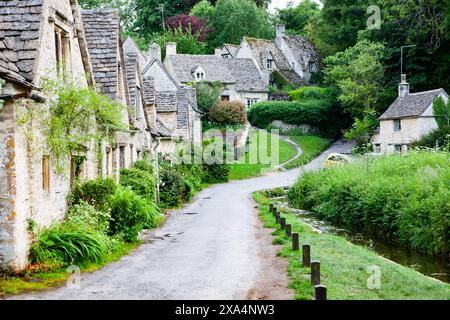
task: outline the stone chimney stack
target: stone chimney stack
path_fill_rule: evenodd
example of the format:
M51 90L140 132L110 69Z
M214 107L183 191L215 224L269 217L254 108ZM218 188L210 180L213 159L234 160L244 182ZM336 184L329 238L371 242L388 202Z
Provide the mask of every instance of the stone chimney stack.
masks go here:
M155 42L151 44L149 48L148 60L151 61L153 61L153 59L157 59L157 60L161 61L161 47Z
M222 52L221 48L216 48L215 51L215 56L219 58L223 57L222 56Z
M399 96L400 98L404 98L409 95L410 91L410 86L406 78L406 74L402 74L401 78L401 82L398 87Z
M166 44L166 56L175 55L177 54L177 44L173 42L170 42Z
M275 41L278 46L282 45L281 44L281 40L285 35L286 29L284 24L278 24L276 27L276 36Z

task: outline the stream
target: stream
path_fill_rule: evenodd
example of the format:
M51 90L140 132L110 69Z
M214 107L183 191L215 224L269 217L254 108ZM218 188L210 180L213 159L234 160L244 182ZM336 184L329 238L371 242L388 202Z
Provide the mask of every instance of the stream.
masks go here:
M319 232L331 234L340 236L355 244L367 247L382 256L390 260L407 267L412 268L423 274L440 280L450 284L450 262L444 258L418 252L393 242L384 241L372 239L360 233L356 233L346 229L339 228L325 221L319 219L310 212L305 210L301 210L289 207L288 201L286 196L279 196L270 198L276 207L286 209L293 213L303 222L307 224Z

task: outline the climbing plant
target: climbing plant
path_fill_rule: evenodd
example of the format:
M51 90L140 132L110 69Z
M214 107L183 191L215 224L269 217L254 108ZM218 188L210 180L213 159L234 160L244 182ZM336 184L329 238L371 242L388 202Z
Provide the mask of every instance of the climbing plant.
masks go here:
M122 123L122 116L125 106L104 95L100 94L93 89L81 87L71 80L47 80L43 81L42 88L45 96L49 97L46 101L47 108L43 108L42 105L28 104L18 117L18 123L26 128L25 136L28 140L33 139L33 135L36 130L30 122L37 121L45 138L46 149L51 156L57 173L61 174L66 171L69 157L73 152L91 147L97 148L100 141L107 139L113 141L114 132L128 130L128 126Z

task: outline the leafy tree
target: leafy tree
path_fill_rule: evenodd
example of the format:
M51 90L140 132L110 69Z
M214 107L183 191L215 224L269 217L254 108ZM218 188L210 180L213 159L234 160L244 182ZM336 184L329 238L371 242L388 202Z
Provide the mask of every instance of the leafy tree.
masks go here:
M359 118L363 116L365 110L372 109L377 106L379 91L384 74L384 68L381 62L383 56L384 46L379 43L375 43L367 41L361 41L354 46L333 56L326 58L325 62L327 66L324 71L326 84L337 87L339 91L338 98L342 105L344 111L350 114L355 118Z
M249 0L218 0L215 9L214 13L210 20L210 25L215 31L211 33L208 40L210 49L221 46L224 43L228 43L239 44L243 36L249 36L261 38L271 38L273 35L273 29L269 22L268 14L265 10L257 7L255 3Z
M445 102L440 96L433 104L433 114L436 118L436 121L440 129L444 129L445 128L450 129L450 102L449 100L446 104Z
M311 0L304 0L294 7L291 2L287 8L279 10L278 13L278 19L286 25L286 29L291 32L298 34L304 34L306 30L304 30L310 19L320 12L319 5L315 2Z
M190 15L198 18L201 19L209 20L215 13L215 7L207 0L202 0L194 6L191 10Z
M121 18L121 24L126 30L130 29L133 23L135 18L136 6L135 0L79 0L79 5L84 9L107 8L115 8L119 10Z
M375 129L377 128L379 123L377 118L377 114L374 109L364 110L362 118L356 118L355 122L351 128L347 130L344 134L345 139L350 140L355 140L358 146L366 144L369 142Z
M205 54L207 50L206 49L206 44L200 40L198 34L193 34L189 28L185 33L181 27L176 28L178 29L172 30L168 30L162 33L154 33L150 38L150 42L156 42L161 46L162 50L162 56L164 60L166 52L165 53L166 43L173 42L177 43L177 52L183 54Z
M220 82L212 82L202 81L194 84L197 94L197 100L198 106L202 111L207 112L220 101L220 96L223 89L223 84Z

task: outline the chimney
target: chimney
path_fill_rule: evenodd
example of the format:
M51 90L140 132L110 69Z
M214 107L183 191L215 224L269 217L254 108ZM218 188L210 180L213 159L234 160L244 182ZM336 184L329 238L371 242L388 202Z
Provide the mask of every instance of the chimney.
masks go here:
M398 91L400 99L401 98L405 98L410 92L410 86L406 79L406 74L402 74L401 78L401 82L398 87Z
M221 58L222 56L222 52L221 48L216 48L215 51L215 56Z
M151 44L149 48L148 59L150 61L154 61L152 60L156 59L160 61L161 61L161 47L155 42Z
M166 56L172 55L176 55L177 53L177 44L173 42L170 42L166 44Z
M280 38L284 36L285 36L285 25L283 24L278 24L276 27L276 38Z

